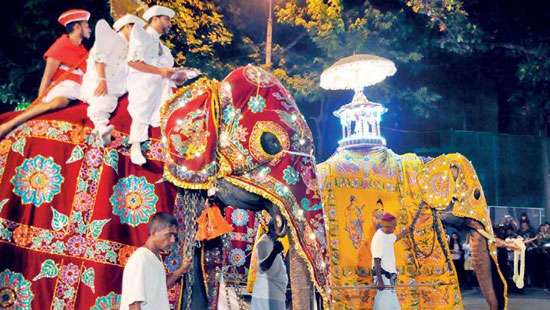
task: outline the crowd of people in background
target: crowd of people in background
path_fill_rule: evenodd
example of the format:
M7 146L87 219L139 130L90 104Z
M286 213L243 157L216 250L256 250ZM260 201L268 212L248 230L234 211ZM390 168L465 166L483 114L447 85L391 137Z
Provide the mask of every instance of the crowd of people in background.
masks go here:
M521 289L517 288L512 280L513 272L513 251L503 247L498 249L497 255L500 268L503 274L507 278L509 292L522 294L526 288L543 288L546 292L550 292L550 223L546 222L536 227L532 225L528 216L526 213L521 213L519 220L509 215L505 215L501 221L493 228L496 236L503 240L513 238L522 237L524 241L526 249L525 256L525 287ZM455 266L462 290L467 290L477 286L477 282L471 261L469 239L467 235L462 238L459 232L452 232L449 236L448 240L452 258Z

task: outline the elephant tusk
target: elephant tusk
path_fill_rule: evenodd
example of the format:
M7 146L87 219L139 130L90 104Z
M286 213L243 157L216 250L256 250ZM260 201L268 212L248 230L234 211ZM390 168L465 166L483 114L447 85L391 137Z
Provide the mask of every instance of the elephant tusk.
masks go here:
M493 236L485 230L480 228L476 228L478 229L475 229L479 234L485 238L486 238L489 243L495 243L496 241L495 237Z
M305 157L316 158L311 154L309 154L301 152L297 152L285 150L281 151L284 153L286 153L292 155L301 156Z

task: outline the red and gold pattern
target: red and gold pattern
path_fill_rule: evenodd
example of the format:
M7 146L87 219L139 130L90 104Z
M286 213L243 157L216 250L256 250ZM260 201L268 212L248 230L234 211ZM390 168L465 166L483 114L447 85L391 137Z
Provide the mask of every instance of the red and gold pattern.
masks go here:
M324 219L314 171L313 142L311 132L291 96L272 74L258 67L249 65L235 70L221 82L203 80L188 88L181 90L163 106L161 116L161 127L166 138L176 133L183 144L191 144L192 137L178 133L193 130L182 129L181 125L185 123L189 126L204 126L210 134L203 151L198 158L188 159L171 140L166 141L166 152L169 156L165 170L165 177L178 186L185 188L208 188L215 185L216 179L222 178L237 186L266 198L277 206L290 224L290 231L299 253L305 258L315 284L324 297L328 273ZM262 145L261 138L265 132L275 136L283 150L271 155ZM187 123L185 119L190 114L199 112L203 117Z
M157 211L173 212L176 188L167 182L157 182L162 179L163 157L159 129L153 129L145 153L149 163L144 167L137 167L130 162L127 141L130 119L127 110L127 101L122 99L111 120L115 127L112 144L105 148L95 146L90 135L93 125L87 120L86 111L87 105L83 103L74 104L65 109L43 115L25 123L0 142L0 254L0 272L19 279L18 285L28 293L14 295L14 303L27 304L34 309L89 309L110 295L114 301L119 300L123 266L134 249L144 243L147 237L147 226L114 214L110 198L116 188L133 183L122 181L140 179L142 188L151 189L147 195L157 198L156 203L146 206ZM47 178L49 186L59 186L59 191L49 191L48 200L39 195ZM16 115L16 113L0 114L0 124ZM131 191L123 191L127 200L131 198ZM118 205L118 208L129 208L132 204ZM28 179L30 186L23 186ZM133 206L141 208L143 204Z

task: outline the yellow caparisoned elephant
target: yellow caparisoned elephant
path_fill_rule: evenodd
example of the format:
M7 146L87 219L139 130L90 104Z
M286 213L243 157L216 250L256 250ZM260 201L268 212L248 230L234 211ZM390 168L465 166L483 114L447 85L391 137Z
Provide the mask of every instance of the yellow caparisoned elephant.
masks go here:
M330 297L332 309L372 309L376 288L372 286L370 242L375 231L377 218L385 211L397 216L397 232L404 226L410 229L408 237L396 243L395 249L398 273L397 294L402 309L462 309L462 299L457 277L448 246L443 222L470 230L470 237L474 267L481 290L491 309L505 309L507 304L506 283L498 267L496 252L497 247L492 229L489 212L480 182L471 163L461 154L442 155L434 159L420 157L415 154L398 155L383 146L359 148L340 148L332 157L317 166L326 220L328 252L330 260Z

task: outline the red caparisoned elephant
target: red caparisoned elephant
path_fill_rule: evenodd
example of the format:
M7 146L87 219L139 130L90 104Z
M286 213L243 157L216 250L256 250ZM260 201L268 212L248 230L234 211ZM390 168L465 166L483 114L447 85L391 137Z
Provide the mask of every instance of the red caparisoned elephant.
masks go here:
M180 243L164 258L168 272L177 268L186 254L195 257L193 267L184 280L170 290L170 301L182 308L205 309L207 301L215 308L217 277L222 263L217 256L224 245L195 247L196 220L203 208L207 189L217 187L217 198L225 204L255 211L266 210L273 215L280 214L286 220L277 227L282 232L287 225L292 247L289 253L293 302L295 309L308 309L314 290L327 302L325 290L328 272L324 219L315 172L312 136L292 97L273 75L258 67L250 65L233 70L222 82L202 79L180 89L163 107L161 128L151 128L150 141L142 147L148 160L145 166L134 166L129 159L128 131L130 122L126 98L121 99L111 121L115 128L112 144L100 148L91 135L91 123L86 117L86 103L78 103L31 120L18 127L0 142L0 307L10 309L111 309L119 303L123 265L133 251L146 240L148 219L157 211L166 211L175 214L180 223ZM10 119L15 113L0 114L0 122Z

